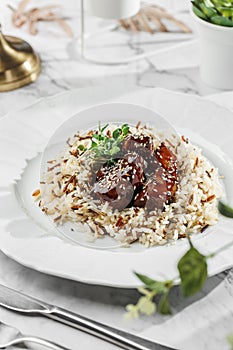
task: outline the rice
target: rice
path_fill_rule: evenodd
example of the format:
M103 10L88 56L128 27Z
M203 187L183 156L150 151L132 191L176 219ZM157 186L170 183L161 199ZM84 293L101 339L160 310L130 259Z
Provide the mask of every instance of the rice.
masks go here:
M144 208L134 207L126 208L121 211L113 210L109 203L93 199L87 179L91 171L90 158L84 156L84 152L77 147L82 145L88 148L91 143L93 131L77 132L72 138L67 141L67 148L53 160L49 161L47 170L41 178L41 194L40 207L45 213L53 218L57 225L61 225L68 221L75 223L75 229L83 232L90 239L94 239L108 235L120 242L129 244L137 240L145 246L163 245L169 241L175 241L186 236L191 233L201 232L210 225L214 225L218 220L217 199L222 196L222 190L219 180L218 172L202 154L201 150L183 137L179 138L175 135L166 135L158 132L151 127L138 125L137 127L130 127L130 133L138 135L146 135L151 137L155 148L163 142L169 147L176 156L179 173L179 182L174 201L170 204L166 204L162 210L157 209L147 212ZM111 132L117 126L112 124L106 129L105 133Z

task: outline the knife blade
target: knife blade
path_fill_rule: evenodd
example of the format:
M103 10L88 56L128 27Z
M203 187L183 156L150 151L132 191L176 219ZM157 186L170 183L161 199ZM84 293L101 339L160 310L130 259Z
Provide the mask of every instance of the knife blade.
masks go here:
M38 315L47 317L54 320L90 334L120 347L126 350L159 350L172 349L170 348L144 339L137 336L92 320L61 308L44 302L0 284L0 306L5 308L22 314L34 316Z

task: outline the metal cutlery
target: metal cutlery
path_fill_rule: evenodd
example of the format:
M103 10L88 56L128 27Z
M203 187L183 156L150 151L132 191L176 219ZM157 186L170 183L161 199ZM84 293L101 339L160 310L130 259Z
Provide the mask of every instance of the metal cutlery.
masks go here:
M126 350L159 350L172 349L160 344L149 341L139 337L100 323L53 305L48 304L19 292L3 285L0 285L0 306L1 306L7 309L27 315L36 316L44 316L70 326L102 339L120 347Z
M32 343L44 346L45 347L52 350L70 350L66 348L55 343L38 337L32 336L23 336L17 329L7 325L0 323L0 349L5 349L12 346L17 345L21 345L24 347L23 348L27 349L27 343Z

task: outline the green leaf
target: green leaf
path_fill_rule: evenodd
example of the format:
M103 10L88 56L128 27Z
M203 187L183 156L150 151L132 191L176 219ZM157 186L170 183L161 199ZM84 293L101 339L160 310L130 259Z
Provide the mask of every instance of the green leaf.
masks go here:
M109 126L109 125L110 124L107 124L99 130L102 132Z
M233 334L229 334L231 335L228 335L227 339L229 343L231 346L231 350L233 350Z
M172 313L172 312L168 298L168 293L164 293L166 294L163 294L160 300L158 307L158 312L164 315L171 315Z
M109 153L111 156L117 154L120 150L120 148L119 147L115 145L116 146L113 146L109 152Z
M122 127L122 132L125 137L127 135L129 131L129 127L128 124L123 124Z
M167 284L168 281L163 282L157 281L152 279L147 276L134 272L136 276L140 279L140 281L144 283L148 289L155 291L158 293L166 293L168 289Z
M96 148L97 147L97 143L93 141L92 140L91 148Z
M82 151L86 150L87 149L83 146L85 145L80 145L79 144L78 149Z
M93 138L97 140L99 140L99 134L93 134L92 137Z
M190 296L196 293L201 289L205 282L207 278L207 268L206 257L201 254L197 249L192 246L189 250L180 260L178 264L178 268L181 280L181 288L184 296Z
M103 141L105 137L103 135L99 134L93 134L92 138L98 141Z
M117 140L119 136L120 136L122 132L120 128L118 128L114 130L112 134L113 138L116 140Z
M233 218L233 208L232 208L229 206L220 201L219 201L218 205L218 209L221 214L226 217Z
M153 284L155 281L156 283L156 281L152 279L145 275L140 274L136 272L133 273L142 281L140 282L142 282L146 285L148 286L149 285Z

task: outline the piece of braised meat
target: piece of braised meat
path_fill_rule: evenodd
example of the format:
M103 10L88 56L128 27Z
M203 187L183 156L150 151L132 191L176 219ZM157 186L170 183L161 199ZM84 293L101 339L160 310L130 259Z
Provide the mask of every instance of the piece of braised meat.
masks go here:
M96 173L96 176L95 181L97 181L97 182L101 179L107 176L109 172L109 169L112 167L107 165L108 164L104 164L104 165L100 167Z
M122 150L126 152L134 152L141 156L146 160L153 154L154 148L152 140L149 136L137 135L129 135L123 140L122 145Z
M103 179L96 183L95 189L96 193L100 199L101 201L105 201L109 202L109 203L113 209L123 210L125 208L131 203L134 193L133 187L131 183L125 179L123 178L116 177L109 182L109 179L103 178Z
M173 152L169 150L163 142L162 142L159 147L155 150L155 156L157 160L168 173L177 178L177 159Z
M136 190L139 188L141 188L145 180L144 170L146 166L146 162L144 161L143 157L134 152L132 152L124 155L124 159L132 166L132 168L130 172L131 178L131 182L133 186L134 190Z
M162 209L165 203L166 203L170 200L172 195L171 190L171 185L172 187L171 181L168 176L169 176L165 169L161 168L158 168L153 176L148 181L143 188L141 192L136 195L133 205L137 207L145 207L147 210Z
M172 177L167 173L167 171L160 167L156 172L152 178L145 184L143 188L135 197L133 204L136 207L141 207L145 208L150 211L156 209L162 209L164 205L168 203L173 198L176 191L176 183Z
M97 175L96 182L94 186L94 193L103 201L108 201L113 208L116 209L121 210L127 207L131 203L134 196L134 192L138 186L142 186L144 179L143 169L139 166L132 162L131 163L126 159L118 159L114 165L108 166L106 164L98 170Z
M147 165L143 157L138 154L139 153L133 152L127 152L129 153L125 153L123 157L125 159L129 162L128 163L132 164L133 163L138 166L142 168L144 171L144 169Z
M150 210L154 210L155 208L162 209L164 205L170 202L174 198L177 188L178 179L177 168L177 160L175 155L166 147L164 143L160 143L162 144L156 149L155 154L156 161L155 166L160 165L155 170L154 176L153 174L144 186L142 190L136 195L134 200L133 205L137 207L144 207Z

